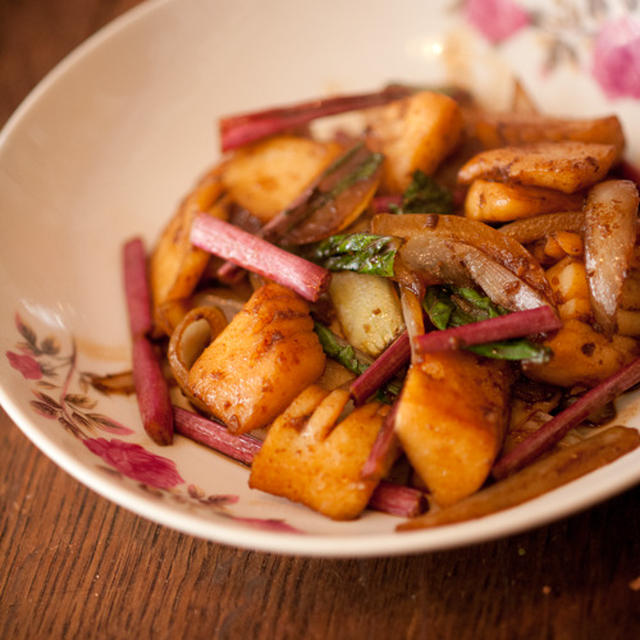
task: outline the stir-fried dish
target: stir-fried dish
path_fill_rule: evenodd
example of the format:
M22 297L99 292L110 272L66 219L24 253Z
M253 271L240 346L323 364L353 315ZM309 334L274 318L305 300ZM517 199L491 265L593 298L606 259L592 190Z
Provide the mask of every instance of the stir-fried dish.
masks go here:
M567 120L541 114L521 91L512 111L496 113L483 108L463 90L429 90L393 85L380 92L325 99L220 120L222 159L206 173L184 199L147 258L139 238L125 244L125 277L133 343L133 375L144 426L156 443L169 444L175 430L250 466L249 486L303 504L334 519L353 519L368 507L411 518L398 528L413 529L474 518L521 503L612 461L638 446L640 437L635 429L607 426L615 417L614 399L640 381L640 248L637 243L639 195L633 167L624 160L625 138L617 116ZM328 116L353 111L355 123L327 128Z

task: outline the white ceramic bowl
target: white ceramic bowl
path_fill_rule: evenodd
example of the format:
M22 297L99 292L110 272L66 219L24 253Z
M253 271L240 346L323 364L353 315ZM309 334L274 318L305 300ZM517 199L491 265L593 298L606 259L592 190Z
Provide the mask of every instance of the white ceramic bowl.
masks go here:
M507 104L513 82L508 62L513 60L526 86L547 110L575 114L619 112L629 133L637 132L640 112L633 78L623 83L606 80L606 63L615 66L617 50L598 42L598 29L617 15L584 16L584 22L553 32L555 3L536 3L536 17L506 0L476 0L453 9L450 2L370 0L366 3L298 0L166 0L142 5L97 34L66 59L28 97L0 135L0 209L4 226L0 240L0 292L4 303L0 318L0 401L24 433L53 460L93 490L143 516L191 534L233 545L276 552L329 556L383 555L426 551L486 540L547 522L616 493L640 480L640 451L532 502L487 518L438 529L401 534L393 532L398 519L370 511L355 522L337 523L288 502L247 488L247 469L180 437L172 448L156 448L142 432L135 399L101 395L85 384L85 374L117 372L129 367L129 344L119 262L122 240L138 233L151 245L183 194L219 153L214 123L219 115L344 91L372 90L392 80L426 84L462 81L494 105ZM640 416L628 397L618 421L640 427ZM608 55L597 82L592 76L594 43ZM614 27L633 39L637 23ZM631 140L630 153L637 161L640 140ZM610 103L604 89L618 98Z

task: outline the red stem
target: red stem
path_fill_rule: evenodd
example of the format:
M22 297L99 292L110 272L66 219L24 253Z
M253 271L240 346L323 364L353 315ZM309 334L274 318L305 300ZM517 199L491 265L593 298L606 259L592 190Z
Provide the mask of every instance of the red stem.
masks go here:
M503 316L440 331L435 331L415 337L416 350L423 353L458 349L473 345L531 335L559 329L563 325L550 307L542 306L537 308L511 313Z
M428 507L428 503L424 493L416 489L383 481L381 481L377 486L370 499L367 507L393 515L404 517L415 517L427 511Z
M402 205L403 200L402 196L398 195L389 195L387 196L377 196L373 198L372 202L372 206L374 213L388 212L391 205L399 207Z
M224 424L201 416L178 407L173 407L176 431L182 435L203 444L240 462L250 466L254 456L259 450L262 444L260 440L252 436L244 434L236 435L230 433Z
M194 220L191 231L191 243L196 246L290 288L306 299L315 302L328 287L331 273L323 268L286 251L256 236L206 214L200 213Z
M171 444L173 437L173 416L168 386L163 374L160 362L149 340L143 334L133 337L133 355L132 359L134 384L139 408L144 428L153 441L160 445L166 445Z
M221 423L213 421L178 407L173 407L176 429L181 434L247 465L251 465L253 458L263 444L258 439L246 434L236 436L228 432L226 427ZM384 481L380 481L370 499L368 506L373 509L395 515L406 517L412 517L424 512L427 506L426 498L422 492L412 488Z
M411 354L410 341L406 330L356 379L351 384L349 390L356 406L363 404L371 395L398 372L404 366L409 362Z
M395 440L394 428L398 405L397 400L385 418L371 450L368 458L361 471L361 477L364 479L375 479L380 478L383 473L384 463Z
M573 404L546 423L507 454L501 457L493 468L492 475L497 479L503 478L528 464L550 449L562 439L570 429L581 423L592 411L605 405L613 400L619 395L640 381L640 357L583 395Z
M413 91L409 88L398 86L390 86L379 92L334 97L322 99L240 115L227 116L220 119L219 128L222 152L225 152L274 134L306 124L318 118L381 105L405 97Z
M150 331L152 326L151 305L151 299L146 269L146 256L143 241L139 236L127 241L123 247L123 262L124 282L131 334L132 336L145 335Z

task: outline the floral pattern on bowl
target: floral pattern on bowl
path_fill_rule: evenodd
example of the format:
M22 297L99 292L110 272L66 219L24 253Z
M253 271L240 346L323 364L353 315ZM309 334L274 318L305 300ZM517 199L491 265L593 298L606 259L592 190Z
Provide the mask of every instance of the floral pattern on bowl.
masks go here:
M240 503L238 495L216 494L208 495L195 484L187 484L172 459L150 452L138 443L125 441L122 437L137 436L136 431L95 410L99 401L90 397L90 389L96 376L90 373L77 371L77 342L70 336L71 353L63 353L58 338L49 335L41 339L29 324L16 313L15 325L21 338L15 345L15 351L7 350L5 355L10 365L32 385L31 390L36 399L30 401L30 408L40 416L57 422L73 437L79 439L91 453L100 458L103 464L97 466L115 478L133 480L142 489L156 498L169 497L180 503L189 503L214 509L217 514L248 526L264 530L294 533L304 533L280 519L247 517L229 512L226 507ZM118 438L94 437L95 431L122 436ZM76 383L81 388L80 392L70 391Z
M611 100L623 98L640 99L640 26L639 3L635 0L591 0L587 2L562 2L558 0L539 2L519 0L466 0L459 7L468 23L492 44L497 46L520 33L523 29L528 28L535 32L544 49L541 69L546 73L551 73L558 65L567 64L583 69L593 77L607 98Z

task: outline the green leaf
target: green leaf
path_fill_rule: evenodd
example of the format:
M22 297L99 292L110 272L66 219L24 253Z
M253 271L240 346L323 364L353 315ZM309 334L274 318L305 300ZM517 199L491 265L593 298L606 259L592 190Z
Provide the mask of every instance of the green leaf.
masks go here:
M368 368L369 364L359 359L354 348L336 335L327 327L318 322L314 322L315 330L319 338L322 347L326 354L341 364L350 371L358 376Z
M412 181L403 194L403 203L401 208L395 208L395 213L426 213L449 214L453 212L453 198L451 193L446 189L438 184L432 177L428 176L420 170L416 170L413 175Z
M331 236L312 247L309 254L310 259L332 271L342 271L347 270L362 273L387 277L394 276L394 263L399 244L398 239L388 236L380 236L364 233L344 234Z
M466 287L457 287L445 285L428 286L423 303L423 307L433 325L440 330L464 325L500 316L509 313L506 309L493 303L488 297L474 289ZM543 363L548 361L552 353L549 348L535 343L525 338L491 342L483 344L466 347L469 351L488 358L511 360L525 360L536 363Z
M545 346L534 343L526 339L515 339L506 341L499 341L478 345L474 345L467 348L477 354L489 358L511 360L525 360L535 363L543 363L548 362L552 354L551 349Z

